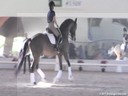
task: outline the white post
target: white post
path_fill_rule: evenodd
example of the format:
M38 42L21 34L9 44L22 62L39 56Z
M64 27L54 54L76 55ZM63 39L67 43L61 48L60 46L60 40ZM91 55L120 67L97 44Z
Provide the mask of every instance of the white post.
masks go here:
M122 72L122 67L121 66L117 66L116 72Z
M122 67L121 66L117 66L116 71L117 72L122 72ZM116 60L121 61L120 59L116 59Z

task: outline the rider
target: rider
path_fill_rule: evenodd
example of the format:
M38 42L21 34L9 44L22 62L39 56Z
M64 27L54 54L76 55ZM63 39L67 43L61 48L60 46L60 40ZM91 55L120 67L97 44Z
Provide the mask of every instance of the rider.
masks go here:
M55 11L54 10L55 3L52 1L50 1L49 4L49 11L47 15L48 28L52 31L55 36L56 36L57 40L57 41L55 46L58 52L59 48L60 37L61 39L60 35L61 35L58 24L57 24ZM54 24L57 26L57 30L56 27L54 25Z

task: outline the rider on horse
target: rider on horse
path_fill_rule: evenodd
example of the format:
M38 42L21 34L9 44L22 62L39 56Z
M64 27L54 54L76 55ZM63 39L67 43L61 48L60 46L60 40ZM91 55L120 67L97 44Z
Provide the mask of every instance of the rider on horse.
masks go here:
M56 20L56 15L54 9L55 3L52 1L50 1L49 4L49 11L47 15L48 29L55 35L57 40L56 43L55 47L57 50L58 52L59 48L59 45L61 37L61 33L59 29L59 27ZM54 24L57 26L57 30L56 27L54 25Z

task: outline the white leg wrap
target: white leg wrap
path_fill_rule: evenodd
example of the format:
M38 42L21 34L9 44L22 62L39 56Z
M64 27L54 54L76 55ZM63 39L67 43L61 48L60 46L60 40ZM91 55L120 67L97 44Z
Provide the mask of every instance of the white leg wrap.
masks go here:
M39 68L37 70L38 73L41 77L43 80L45 77L45 75L43 71Z
M68 76L72 76L72 72L71 67L68 67Z
M60 79L62 75L62 70L59 70L57 74L56 78Z
M32 84L37 81L35 79L35 74L34 73L30 73L30 79Z
M58 82L62 75L62 70L59 70L56 76L53 81L53 83L54 83Z

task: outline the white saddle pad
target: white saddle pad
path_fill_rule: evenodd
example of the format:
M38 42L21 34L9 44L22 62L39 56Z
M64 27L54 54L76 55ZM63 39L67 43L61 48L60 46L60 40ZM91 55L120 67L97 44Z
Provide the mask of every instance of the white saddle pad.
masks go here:
M52 44L56 44L56 41L54 35L49 33L46 31L45 31L42 33L47 35L49 39Z

